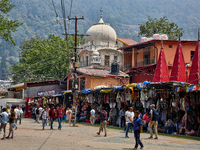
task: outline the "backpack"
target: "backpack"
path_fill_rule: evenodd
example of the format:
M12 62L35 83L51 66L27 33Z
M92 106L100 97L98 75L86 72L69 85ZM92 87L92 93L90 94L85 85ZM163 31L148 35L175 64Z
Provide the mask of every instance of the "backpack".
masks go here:
M154 121L158 121L159 117L159 114L157 110L153 108L152 111L153 109L153 116L152 120Z

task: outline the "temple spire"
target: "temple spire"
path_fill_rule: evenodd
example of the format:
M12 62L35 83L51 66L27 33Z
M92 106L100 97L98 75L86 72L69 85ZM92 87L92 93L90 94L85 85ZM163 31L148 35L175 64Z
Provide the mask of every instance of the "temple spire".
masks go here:
M100 18L102 18L102 14L103 10L101 5L100 13L101 11L100 16Z

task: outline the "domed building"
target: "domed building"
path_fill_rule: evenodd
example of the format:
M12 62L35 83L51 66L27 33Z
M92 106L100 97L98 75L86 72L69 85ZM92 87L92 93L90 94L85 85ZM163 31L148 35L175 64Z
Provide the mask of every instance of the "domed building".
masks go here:
M129 84L129 79L130 79L129 75L119 70L123 70L122 65L123 61L123 51L117 50L118 48L136 44L137 42L131 39L125 38L121 38L117 37L117 35L115 31L108 23L104 23L102 16L102 8L99 22L94 24L87 30L85 38L85 44L79 46L79 50L80 66L76 71L78 84L78 90L89 89L87 88L94 89L101 86L106 87L119 86ZM67 81L67 90L72 90L73 80L73 70L64 78L64 81ZM111 66L112 63L112 68Z
M80 63L80 67L84 67L93 65L94 66L101 68L109 68L114 61L118 63L121 68L122 64L122 60L123 52L118 50L116 50L120 47L131 45L137 43L137 42L131 39L121 38L117 38L117 35L114 29L108 23L104 23L102 16L102 8L99 22L94 24L87 30L85 39L85 43L84 45L80 45L81 50L79 50Z

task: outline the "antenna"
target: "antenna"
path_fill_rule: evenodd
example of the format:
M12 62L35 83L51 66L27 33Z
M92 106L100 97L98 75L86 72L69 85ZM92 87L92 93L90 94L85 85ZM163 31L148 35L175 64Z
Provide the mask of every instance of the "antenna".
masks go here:
M200 29L198 27L198 41L200 41Z

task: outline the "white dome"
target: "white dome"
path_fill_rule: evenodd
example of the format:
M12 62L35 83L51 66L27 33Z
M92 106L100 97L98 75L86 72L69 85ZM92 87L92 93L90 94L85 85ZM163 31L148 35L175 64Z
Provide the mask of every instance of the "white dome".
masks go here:
M97 51L93 51L92 54L92 56L99 56L99 52Z
M101 42L99 41L112 43L116 42L117 38L116 32L115 31L109 24L105 23L104 23L102 18L101 17L99 23L93 24L93 26L89 28L87 32L86 31L86 35L89 35L85 37L86 43L89 42L91 42L95 44L97 42Z

